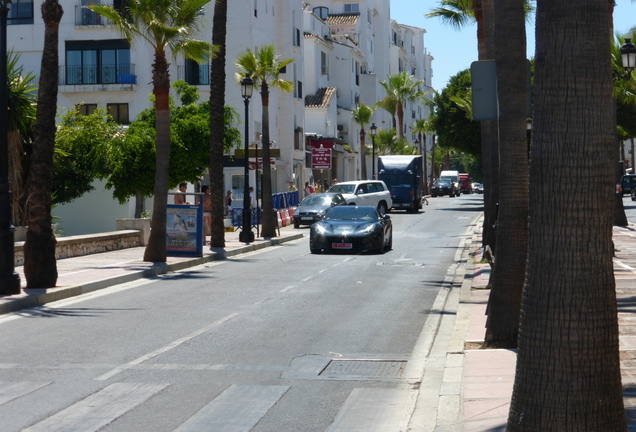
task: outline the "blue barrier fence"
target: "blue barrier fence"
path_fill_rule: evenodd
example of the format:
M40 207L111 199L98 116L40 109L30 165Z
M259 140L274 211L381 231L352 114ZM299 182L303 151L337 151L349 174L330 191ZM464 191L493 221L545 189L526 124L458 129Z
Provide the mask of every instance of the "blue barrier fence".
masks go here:
M273 207L276 210L280 210L297 206L299 203L299 191L293 191L291 192L287 192L277 193L272 195ZM232 226L237 227L242 227L243 208L232 208L230 214L231 214ZM251 207L251 222L253 227L262 223L262 208Z

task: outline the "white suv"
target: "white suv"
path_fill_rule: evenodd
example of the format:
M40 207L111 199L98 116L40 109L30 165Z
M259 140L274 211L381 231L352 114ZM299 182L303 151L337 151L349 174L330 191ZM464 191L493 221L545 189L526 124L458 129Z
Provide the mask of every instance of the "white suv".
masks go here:
M376 207L379 213L384 216L392 206L392 201L390 193L386 185L383 181L375 180L361 180L357 181L350 181L338 183L332 186L328 192L340 193L349 205L371 206Z

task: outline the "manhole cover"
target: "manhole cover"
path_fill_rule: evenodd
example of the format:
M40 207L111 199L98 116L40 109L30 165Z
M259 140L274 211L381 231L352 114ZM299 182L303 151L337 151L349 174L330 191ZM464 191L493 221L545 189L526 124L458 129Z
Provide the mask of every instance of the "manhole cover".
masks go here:
M318 374L322 377L331 378L397 378L401 377L406 366L406 360L331 360L327 366Z

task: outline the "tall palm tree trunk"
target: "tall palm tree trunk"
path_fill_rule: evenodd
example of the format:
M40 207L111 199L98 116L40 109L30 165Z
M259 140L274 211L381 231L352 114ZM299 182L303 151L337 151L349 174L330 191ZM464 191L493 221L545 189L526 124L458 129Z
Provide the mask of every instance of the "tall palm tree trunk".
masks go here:
M168 201L170 145L170 122L169 97L170 81L166 56L164 51L156 51L155 56L155 61L153 65L153 91L155 96L156 112L156 166L153 208L150 237L144 253L144 261L151 262L166 262L167 257L166 244L167 201Z
M274 211L273 207L271 177L270 151L269 142L270 144L269 124L269 88L264 80L261 84L262 114L262 141L263 159L262 204L263 210L261 235L265 238L276 237L277 218L274 217Z
M215 4L213 23L212 43L220 49L211 61L210 124L211 133L209 170L210 182L210 192L212 205L211 218L211 247L225 247L224 215L224 183L223 178L224 129L225 125L224 118L226 73L225 68L226 62L227 0L217 0Z
M362 126L360 133L360 157L361 175L361 179L367 180L366 154L366 134L364 129Z
M528 240L527 224L528 210L528 164L526 120L528 94L527 85L528 80L525 55L525 51L513 48L526 46L524 0L494 0L495 8L495 51L499 113L499 144L500 166L499 172L500 190L497 244L497 258L494 265L488 308L488 316L485 343L486 347L516 348L521 298L525 275Z
M24 250L24 271L28 288L50 288L55 286L58 276L55 253L56 241L52 227L51 204L51 187L53 176L53 159L56 127L55 123L58 89L58 52L59 26L63 13L63 9L57 0L45 0L41 7L42 17L45 24L44 47L42 57L36 120L34 131L34 140L30 171L28 218L29 223Z
M612 97L612 76L608 34L609 16L606 0L584 0L574 3L562 0L537 0L533 135L531 145L530 176L530 201L528 270L523 295L518 357L507 431L627 431L621 380L616 294L613 269L612 224L613 216L615 152L615 122ZM584 39L586 44L570 44L573 39ZM573 184L570 180L573 175L579 180ZM572 71L576 71L577 79L572 80Z
M397 106L397 110L398 126L397 135L399 139L403 138L404 120L404 113L403 102L399 102Z
M481 122L481 132L484 196L484 222L482 239L484 247L489 247L492 253L496 253L496 240L497 234L496 230L497 208L499 200L499 156L498 133L498 120L486 120ZM475 14L477 23L478 53L480 60L494 59L494 13L493 0L476 0L475 5Z

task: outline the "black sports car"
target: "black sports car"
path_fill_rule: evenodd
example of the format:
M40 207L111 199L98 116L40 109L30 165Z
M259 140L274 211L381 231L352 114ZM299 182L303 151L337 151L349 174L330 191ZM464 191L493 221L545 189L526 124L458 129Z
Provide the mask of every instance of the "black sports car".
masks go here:
M392 222L389 215L381 216L374 206L354 206L349 205L334 207L328 210L322 220L313 224L310 229L310 253L318 253L322 251L369 251L381 253L392 249Z

